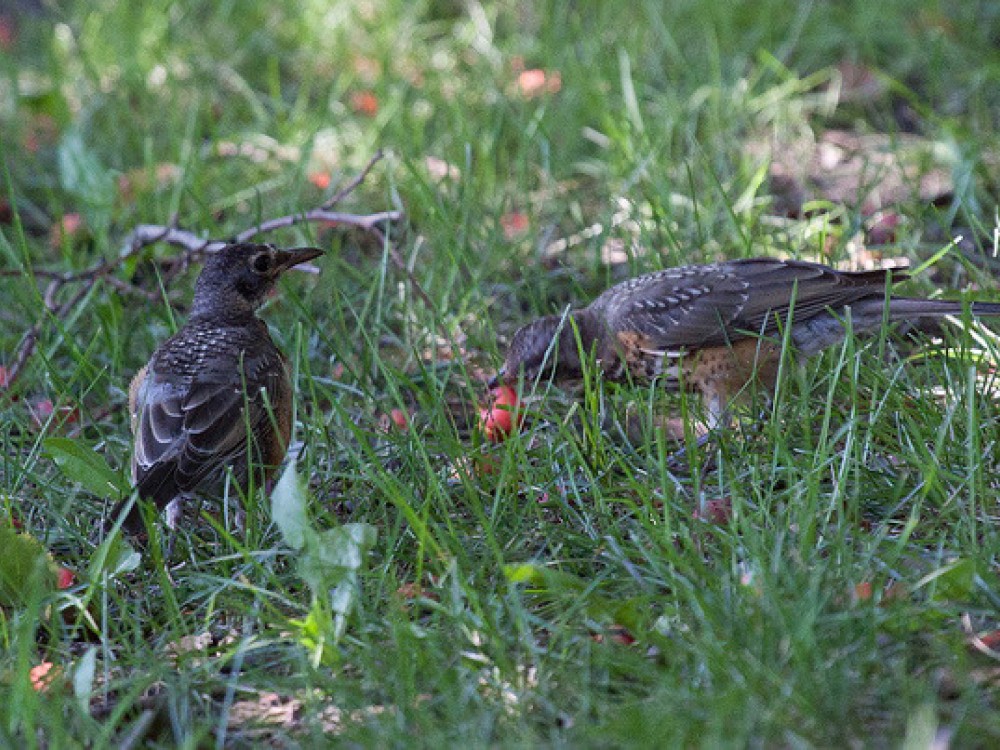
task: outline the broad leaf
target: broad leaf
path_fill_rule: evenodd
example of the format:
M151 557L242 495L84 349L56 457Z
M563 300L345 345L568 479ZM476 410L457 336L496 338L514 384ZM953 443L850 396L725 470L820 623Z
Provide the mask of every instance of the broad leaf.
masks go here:
M105 459L92 448L81 441L59 437L51 437L44 441L45 449L57 466L69 479L82 485L88 492L101 497L124 494L130 489L123 476L110 468Z
M0 557L0 606L20 606L27 602L38 587L42 587L45 594L55 590L56 580L54 563L46 548L40 541L28 534L19 532L9 527L0 527L0 550L4 550Z
M294 459L288 465L271 493L271 509L272 519L281 533L285 543L294 550L301 550L305 545L308 536L314 533L310 527L307 512L308 493L304 482L297 471Z

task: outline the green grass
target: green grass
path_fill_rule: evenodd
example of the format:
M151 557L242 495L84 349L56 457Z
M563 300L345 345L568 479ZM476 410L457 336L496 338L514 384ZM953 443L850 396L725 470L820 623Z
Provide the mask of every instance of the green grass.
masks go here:
M54 594L40 583L0 610L0 745L101 746L130 739L162 747L344 744L447 746L893 746L942 733L960 746L990 746L1000 738L995 661L969 646L963 615L977 632L997 630L1000 413L994 369L1000 345L951 325L942 343L889 336L847 343L800 368L790 361L773 405L761 400L680 471L655 416L698 412L696 398L672 399L654 390L589 383L578 397L541 385L521 436L494 447L475 429L484 376L498 365L504 339L529 318L589 300L615 279L673 264L770 253L843 262L858 257L856 204L789 220L769 215L770 187L747 139L837 128L897 134L904 104L947 161L956 189L935 207L905 201L889 257L924 261L948 244L934 228L955 226L989 255L996 208L1000 58L994 5L888 2L487 3L377 1L366 3L64 3L65 15L22 17L14 44L0 56L0 146L4 203L15 216L0 225L0 268L24 273L0 276L0 365L10 367L23 334L42 317L37 350L12 390L0 394L0 501L78 577L74 588ZM318 206L325 194L309 181L317 171L347 180L380 147L389 153L343 210L380 212L400 197L408 219L389 234L431 305L373 237L306 224L268 236L271 242L328 246L319 277L292 274L263 314L297 371L299 471L308 480L316 529L363 522L377 530L342 637L319 653L302 637L312 595L263 498L251 496L243 535L212 505L213 520L188 518L164 567L157 537L139 565L122 547L98 548L92 537L108 498L55 464L52 436L125 471L131 446L125 403L128 380L185 315L195 268L171 280L160 263L180 251L156 245L122 266L116 277L155 294L152 302L99 281L59 320L44 317L42 271L75 272L115 256L137 223L177 224L222 239L261 220ZM996 279L954 248L904 290L998 299ZM836 106L825 87L842 61L867 65L884 78L884 95ZM529 99L517 91L518 65L560 73L560 91ZM27 671L44 660L60 665L64 676L44 694L31 689ZM236 711L266 695L289 714L258 725ZM32 418L44 399L80 411L75 422ZM380 429L380 419L395 407L412 413L410 431ZM53 240L53 224L79 213L86 231ZM525 214L529 231L505 238L504 221ZM207 635L206 646L174 656L184 637ZM704 519L716 503L732 506L725 522ZM358 92L375 96L377 113L359 112ZM231 154L230 145L255 144L262 158ZM428 157L455 167L450 177L429 168Z

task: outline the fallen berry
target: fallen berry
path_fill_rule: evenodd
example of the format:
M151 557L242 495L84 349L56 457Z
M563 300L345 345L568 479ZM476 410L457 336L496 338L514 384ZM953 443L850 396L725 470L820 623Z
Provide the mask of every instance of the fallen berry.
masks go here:
M501 442L523 423L523 415L519 409L519 400L516 392L511 386L500 386L494 390L495 396L491 406L481 410L480 417L482 428L488 440L495 442Z

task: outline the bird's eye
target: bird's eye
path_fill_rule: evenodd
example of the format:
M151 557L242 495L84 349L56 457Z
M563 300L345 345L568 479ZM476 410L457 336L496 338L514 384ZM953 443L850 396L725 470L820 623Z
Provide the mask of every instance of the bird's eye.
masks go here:
M271 257L269 253L260 253L254 257L252 261L252 265L254 270L259 273L266 273L271 269L272 263Z

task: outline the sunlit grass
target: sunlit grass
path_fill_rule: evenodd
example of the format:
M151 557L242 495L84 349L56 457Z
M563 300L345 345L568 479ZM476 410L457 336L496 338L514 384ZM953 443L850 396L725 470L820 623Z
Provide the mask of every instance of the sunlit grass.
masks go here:
M998 61L986 6L943 11L933 4L672 3L384 3L226 4L196 9L169 3L77 5L61 16L23 17L13 48L0 56L0 149L5 169L0 246L1 290L0 366L11 368L24 333L42 317L36 350L11 392L0 393L0 503L78 577L69 591L31 590L23 604L0 611L0 744L110 744L130 737L167 746L258 742L458 745L880 745L943 731L963 745L989 745L1000 733L991 658L969 647L962 616L975 631L997 630L997 339L950 323L938 337L853 339L801 367L790 359L775 399L759 396L701 450L695 446L698 399L591 381L575 395L538 383L522 433L496 446L475 425L504 341L526 319L587 301L616 279L674 264L769 253L840 262L909 257L915 266L949 244L941 224L992 233ZM141 562L120 546L98 547L94 531L110 501L57 467L49 438L62 437L124 474L131 451L125 402L129 378L185 317L195 268L166 284L159 265L178 251L159 245L122 265L117 278L160 295L155 303L98 281L59 319L44 316L42 271L75 272L118 254L136 223L171 224L222 239L261 220L314 207L379 148L388 154L343 210L380 211L401 200L408 219L389 231L406 271L375 238L343 229L301 224L267 239L329 247L318 277L290 273L263 315L295 371L297 467L309 485L311 518L319 530L357 522L377 529L343 635L317 659L305 636L312 595L262 496L248 498L246 531L238 533L217 503L190 510L164 566L160 532ZM814 214L776 217L764 158L745 147L749 139L811 140L827 127L894 133L904 105L916 111L924 135L948 154L954 189L939 207L906 202L891 246L864 247L859 208L813 204ZM903 291L996 298L993 276L953 248ZM837 104L843 61L875 68L887 94ZM63 670L56 688L34 690L28 670L47 660ZM688 419L683 461L661 423L680 414ZM518 75L540 70L549 90L525 92ZM82 218L79 233L52 230L68 213ZM393 427L391 410L405 411L408 427Z

